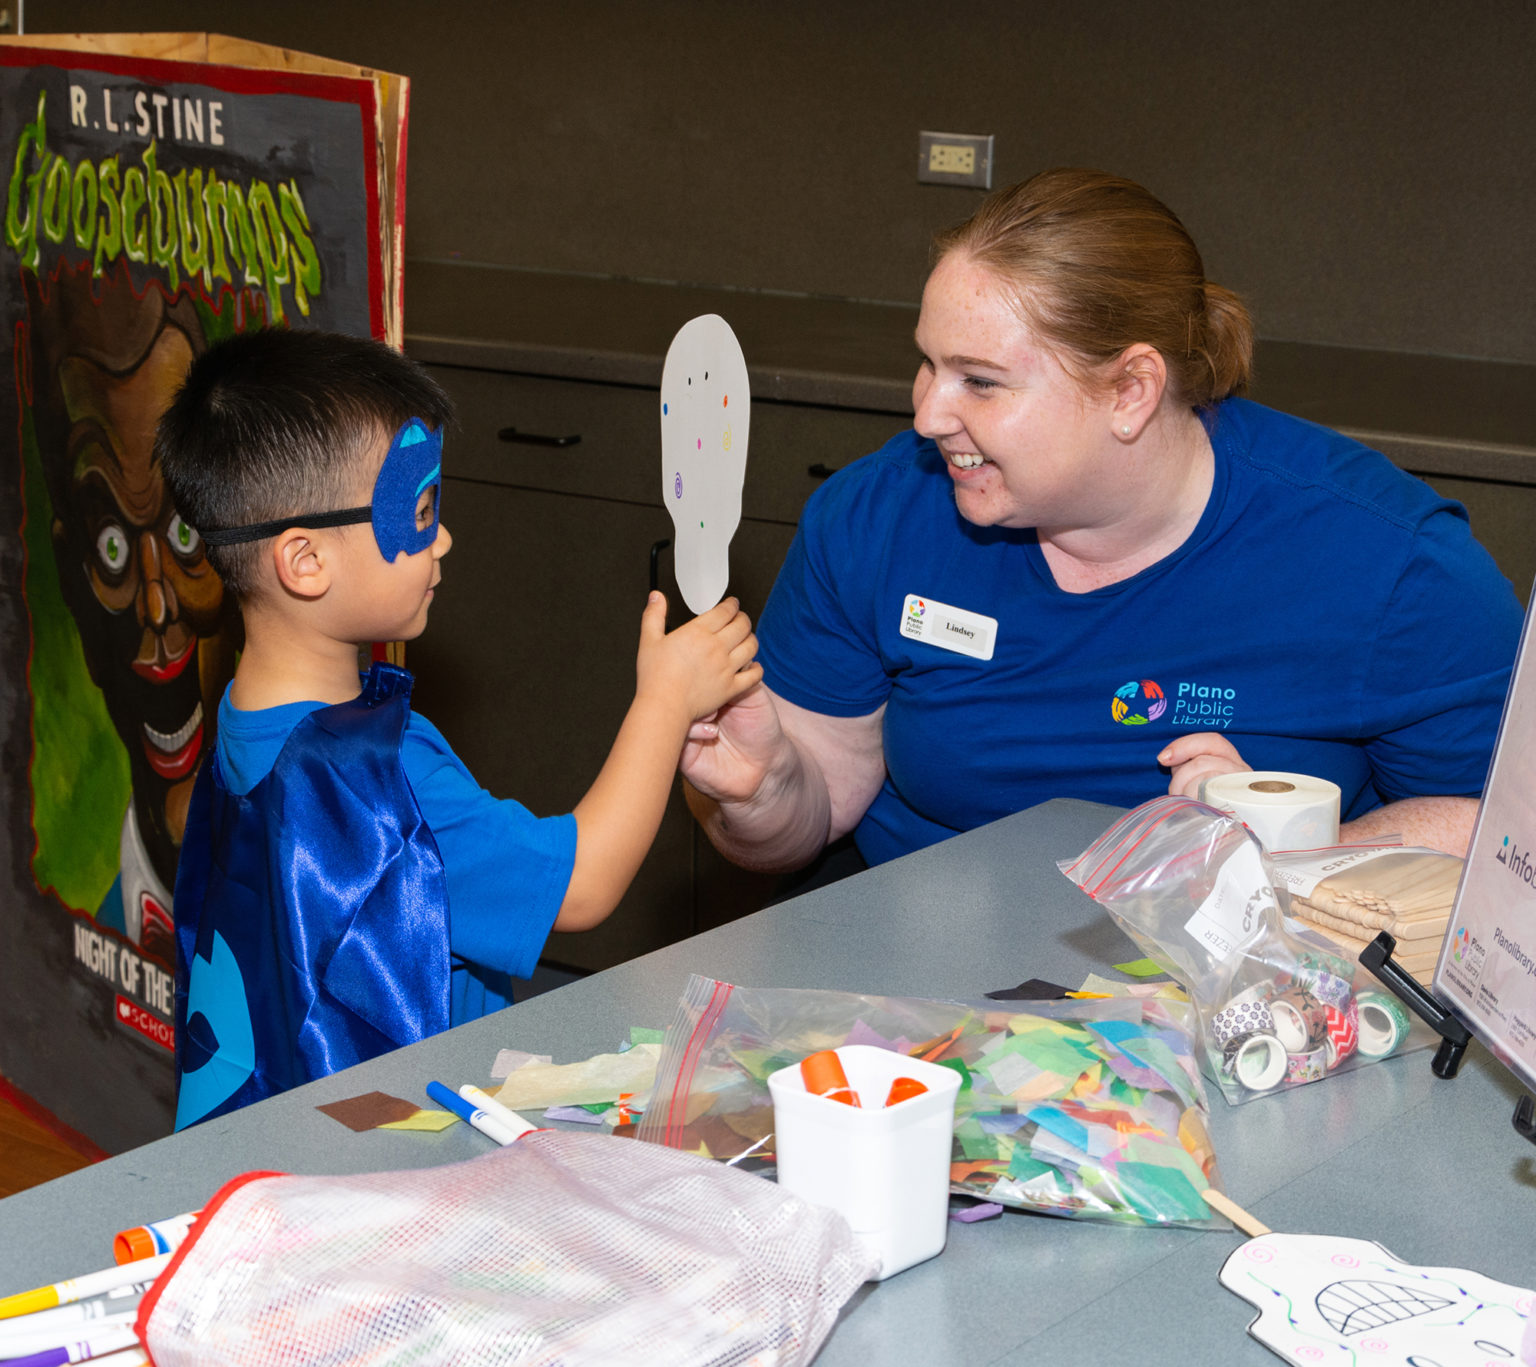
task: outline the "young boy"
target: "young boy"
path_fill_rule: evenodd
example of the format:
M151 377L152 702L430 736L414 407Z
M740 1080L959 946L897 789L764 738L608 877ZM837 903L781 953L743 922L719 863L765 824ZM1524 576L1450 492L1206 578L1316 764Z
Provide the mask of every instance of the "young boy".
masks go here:
M376 664L359 687L359 647L421 634L452 538L438 519L441 437L452 402L418 366L380 343L326 333L272 330L234 336L200 356L160 424L155 451L192 548L200 533L210 563L242 606L246 646L219 710L217 748L196 782L176 881L178 1129L498 1009L510 1000L510 977L530 975L550 929L586 930L606 918L627 888L656 834L688 729L760 678L750 623L731 599L667 635L665 599L653 592L642 616L636 695L598 779L571 815L541 819L480 789L434 726L409 711L410 675Z

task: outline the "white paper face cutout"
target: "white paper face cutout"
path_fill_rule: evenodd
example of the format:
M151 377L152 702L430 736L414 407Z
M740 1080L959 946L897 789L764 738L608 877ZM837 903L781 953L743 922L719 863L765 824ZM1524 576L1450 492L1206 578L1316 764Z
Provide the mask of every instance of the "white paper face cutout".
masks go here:
M1388 1367L1430 1363L1438 1367L1484 1367L1492 1361L1520 1362L1527 1321L1536 1308L1534 1293L1463 1269L1419 1267L1402 1263L1376 1243L1344 1237L1268 1234L1247 1242L1228 1257L1219 1277L1223 1285L1259 1308L1248 1333L1297 1367L1376 1363Z
M703 613L720 602L729 581L729 545L739 523L749 435L750 397L746 365L738 340L724 318L711 314L692 319L677 332L666 355L661 385L662 495L675 526L674 559L676 578L686 604L695 613Z

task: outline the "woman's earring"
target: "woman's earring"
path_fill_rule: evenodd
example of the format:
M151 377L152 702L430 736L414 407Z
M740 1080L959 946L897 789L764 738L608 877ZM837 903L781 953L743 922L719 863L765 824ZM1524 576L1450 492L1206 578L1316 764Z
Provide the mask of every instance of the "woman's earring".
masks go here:
M1124 436L1130 436L1132 428L1128 425L1124 425L1121 430Z

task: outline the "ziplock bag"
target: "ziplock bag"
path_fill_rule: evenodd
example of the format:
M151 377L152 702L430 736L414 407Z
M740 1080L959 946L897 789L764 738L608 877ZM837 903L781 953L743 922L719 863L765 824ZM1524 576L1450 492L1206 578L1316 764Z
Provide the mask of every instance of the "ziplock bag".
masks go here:
M716 1163L606 1135L538 1131L479 1159L431 1169L320 1178L251 1173L226 1184L205 1209L187 1242L142 1303L137 1328L158 1367L318 1367L420 1363L540 1365L659 1363L721 1367L810 1363L845 1301L875 1270L875 1258L856 1241L842 1217Z
M636 1137L763 1171L772 1169L774 1114L766 1078L822 1049L869 1044L951 1068L960 1075L951 1168L951 1191L1038 1212L1135 1224L1220 1227L1199 1193L1221 1184L1207 1128L1208 1106L1199 1074L1193 1010L1185 1003L1128 998L999 1004L872 996L819 990L745 988L694 975L666 1037L654 1089Z
M1258 839L1236 818L1192 799L1165 796L1136 807L1109 828L1077 859L1059 863L1064 874L1098 902L1141 949L1181 983L1198 1011L1206 1070L1230 1103L1318 1080L1392 1053L1404 1044L1409 1030L1408 1012L1388 991L1367 989L1374 981L1330 944L1286 919L1287 895Z

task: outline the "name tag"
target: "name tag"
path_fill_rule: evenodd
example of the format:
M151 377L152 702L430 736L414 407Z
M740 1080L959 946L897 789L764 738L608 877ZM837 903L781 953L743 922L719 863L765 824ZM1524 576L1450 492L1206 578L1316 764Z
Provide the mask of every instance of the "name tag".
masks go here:
M908 595L903 604L899 629L902 636L982 660L990 660L993 656L998 623L993 618L914 595Z

